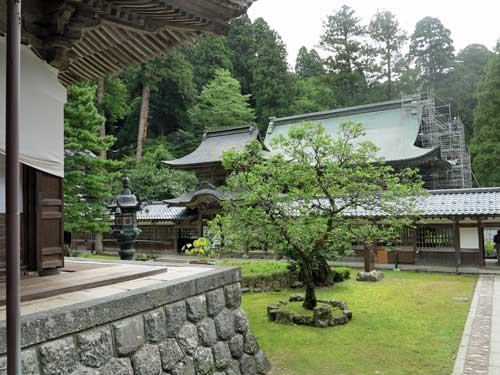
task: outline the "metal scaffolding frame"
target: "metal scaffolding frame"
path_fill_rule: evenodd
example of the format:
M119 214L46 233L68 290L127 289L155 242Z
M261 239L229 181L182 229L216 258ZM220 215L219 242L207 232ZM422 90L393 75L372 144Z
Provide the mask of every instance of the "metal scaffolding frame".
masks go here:
M464 125L459 117L453 117L451 111L450 105L436 105L436 99L433 93L430 91L409 95L402 95L402 107L407 111L413 112L417 111L421 118L421 124L419 133L416 144L424 148L434 148L439 147L441 152L441 157L450 164L450 168L444 169L437 168L426 178L429 189L447 189L468 188L472 187L472 177L470 157L467 152L465 140Z

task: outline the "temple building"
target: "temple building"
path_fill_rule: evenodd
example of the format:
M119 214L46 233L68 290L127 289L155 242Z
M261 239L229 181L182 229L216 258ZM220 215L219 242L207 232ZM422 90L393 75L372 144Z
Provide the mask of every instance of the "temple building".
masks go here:
M429 265L451 267L478 267L487 263L484 232L500 226L500 188L472 189L470 160L465 149L462 124L459 118L452 118L448 107L437 107L431 94L420 94L392 101L315 113L271 119L265 139L261 138L255 125L250 125L207 132L198 148L190 154L178 159L163 162L169 167L194 172L201 183L197 190L172 199L146 206L139 214L139 223L145 232L138 242L146 249L153 249L150 237L157 238L162 244L162 252L180 252L184 244L207 234L207 224L221 209L222 201L236 198L220 190L228 173L222 166L221 160L223 153L230 150L241 151L250 142L257 139L265 152L280 152L271 148L272 139L280 135L285 135L290 127L305 122L321 123L329 134L334 135L338 132L340 124L349 121L363 124L366 133L359 141L372 141L379 149L378 156L397 169L408 167L419 168L430 196L420 198L419 205L422 215L415 228L408 228L390 249L380 243L381 254L379 261L413 265L417 267L425 267ZM354 254L351 260L360 259L360 248L353 244ZM369 212L353 212L354 215L371 216ZM162 212L163 217L155 219L153 212Z

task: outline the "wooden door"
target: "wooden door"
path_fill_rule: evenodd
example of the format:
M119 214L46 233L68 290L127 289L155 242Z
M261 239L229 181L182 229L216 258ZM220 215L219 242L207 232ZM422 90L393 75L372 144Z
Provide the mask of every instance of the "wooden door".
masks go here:
M40 171L36 171L36 212L35 216L36 224L36 247L38 271L44 274L56 273L64 266L64 242L63 215L64 211L63 198L63 179Z

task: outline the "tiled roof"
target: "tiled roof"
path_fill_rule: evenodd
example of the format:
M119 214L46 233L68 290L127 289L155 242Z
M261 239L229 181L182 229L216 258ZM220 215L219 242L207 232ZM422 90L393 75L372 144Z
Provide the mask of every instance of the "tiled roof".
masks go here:
M260 140L259 136L259 132L255 124L252 124L243 126L218 130L209 131L204 135L202 143L191 153L179 159L167 161L162 161L167 165L179 168L207 163L215 163L221 161L223 153L229 151L244 151L245 147L251 142L255 140Z
M167 221L184 220L192 217L192 211L185 207L171 207L167 204L163 203L152 203L143 207L137 214L137 221Z
M429 191L429 196L418 198L417 209L420 215L428 217L459 216L500 216L500 188L476 188L474 189L450 189ZM349 215L360 216L385 216L380 210L366 210L361 208L349 211Z

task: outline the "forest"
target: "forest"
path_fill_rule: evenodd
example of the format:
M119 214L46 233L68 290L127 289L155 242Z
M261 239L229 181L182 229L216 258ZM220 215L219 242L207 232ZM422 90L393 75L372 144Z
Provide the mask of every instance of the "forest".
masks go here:
M65 126L66 170L66 230L103 231L107 227L103 205L117 192L119 176L126 172L136 192L143 201L168 199L194 188L197 182L193 175L168 169L160 161L182 156L190 152L199 144L204 131L256 122L263 135L271 118L383 101L400 99L401 95L430 90L444 103L450 103L453 115L460 116L465 125L467 145L472 158L476 183L481 186L497 186L500 182L500 122L500 39L493 51L480 44L472 44L459 51L454 48L451 32L436 18L426 17L417 22L414 30L403 30L394 14L389 11L378 11L367 23L361 20L354 9L344 5L323 20L323 33L315 49L300 48L294 67L289 66L286 46L278 33L261 17L252 21L246 16L234 20L226 37L206 36L194 45L172 51L144 65L135 67L118 75L69 87ZM93 200L81 197L100 197Z

